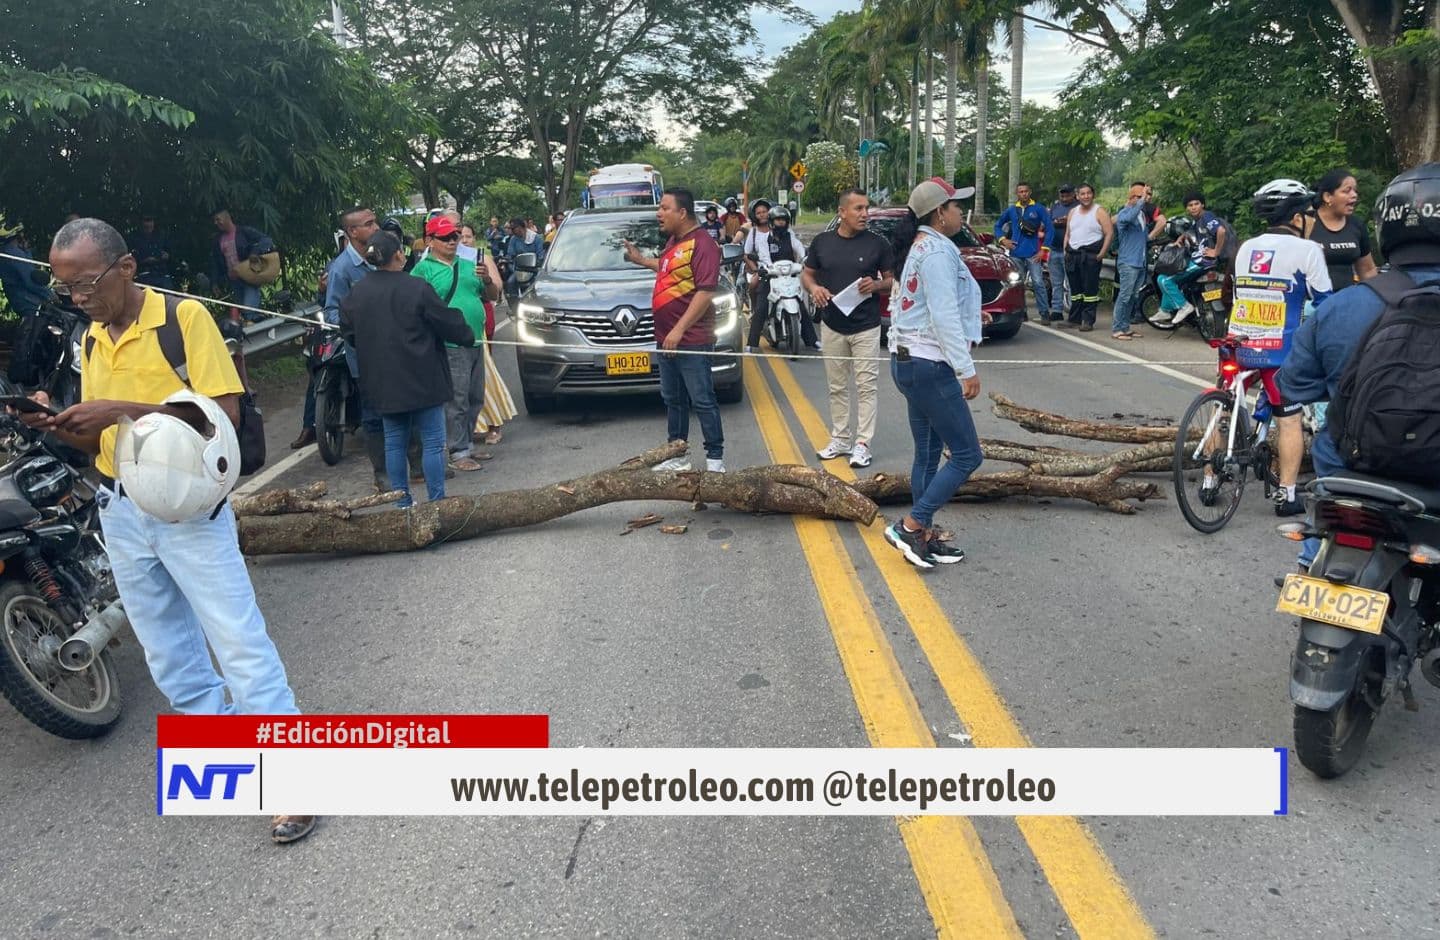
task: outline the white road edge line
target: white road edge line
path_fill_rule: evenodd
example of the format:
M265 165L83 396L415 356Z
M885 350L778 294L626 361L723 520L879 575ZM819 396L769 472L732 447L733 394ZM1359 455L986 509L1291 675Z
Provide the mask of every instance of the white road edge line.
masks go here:
M1115 350L1095 342L1081 338L1053 328L1044 329L1044 335L1061 339L1107 355L1115 359L1143 366L1153 371L1201 388L1212 388L1213 383L1179 371L1172 368L1151 363L1141 357Z
M312 455L318 453L318 446L311 444L299 450L260 473L234 491L232 495L238 497L243 497L251 495L268 484L277 477L300 463Z

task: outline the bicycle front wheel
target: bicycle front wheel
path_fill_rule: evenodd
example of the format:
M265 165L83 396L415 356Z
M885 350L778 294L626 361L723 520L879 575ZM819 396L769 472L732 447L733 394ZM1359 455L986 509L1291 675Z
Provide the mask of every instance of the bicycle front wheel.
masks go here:
M1172 469L1177 502L1187 523L1200 532L1210 534L1222 529L1238 510L1246 481L1251 440L1249 423L1243 412L1236 411L1234 393L1213 389L1197 397L1188 408L1178 427ZM1231 422L1236 422L1233 449L1229 446Z

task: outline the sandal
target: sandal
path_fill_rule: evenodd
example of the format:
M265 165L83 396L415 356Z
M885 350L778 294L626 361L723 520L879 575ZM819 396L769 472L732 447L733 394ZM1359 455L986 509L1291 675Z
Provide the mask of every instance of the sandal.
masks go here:
M482 469L482 465L471 457L464 456L451 461L450 466L459 471L468 472L477 471Z
M1123 333L1112 333L1112 339L1122 341L1131 341L1134 337L1134 333L1125 332Z
M503 440L501 429L497 428L492 430L484 436L484 444L491 446L498 444Z
M298 841L311 833L315 827L317 817L312 815L279 815L272 818L271 825L271 839L278 844L283 844Z

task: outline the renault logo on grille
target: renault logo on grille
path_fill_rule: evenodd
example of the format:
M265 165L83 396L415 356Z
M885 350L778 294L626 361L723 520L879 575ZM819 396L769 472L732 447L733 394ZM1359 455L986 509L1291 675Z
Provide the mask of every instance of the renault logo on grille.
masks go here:
M612 318L620 334L624 336L632 335L641 318L630 307L620 307L612 314Z

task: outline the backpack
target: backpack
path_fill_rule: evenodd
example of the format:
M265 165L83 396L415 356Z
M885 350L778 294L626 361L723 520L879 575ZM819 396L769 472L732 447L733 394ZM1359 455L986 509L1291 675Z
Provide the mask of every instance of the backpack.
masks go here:
M1369 328L1344 367L1336 395L1327 413L1327 428L1345 466L1359 472L1432 486L1440 485L1440 286L1418 287L1405 273L1391 270L1365 282L1387 305Z
M256 473L266 462L266 446L262 415L253 393L247 389L239 397L239 424L237 430L241 459L240 475L244 476ZM164 293L165 321L155 332L164 357L186 387L190 388L183 333L178 322L177 312L179 298ZM83 353L88 364L96 339L87 333Z
M1154 264L1154 272L1158 275L1177 275L1185 270L1189 262L1189 255L1184 246L1177 244L1169 244L1160 250Z

